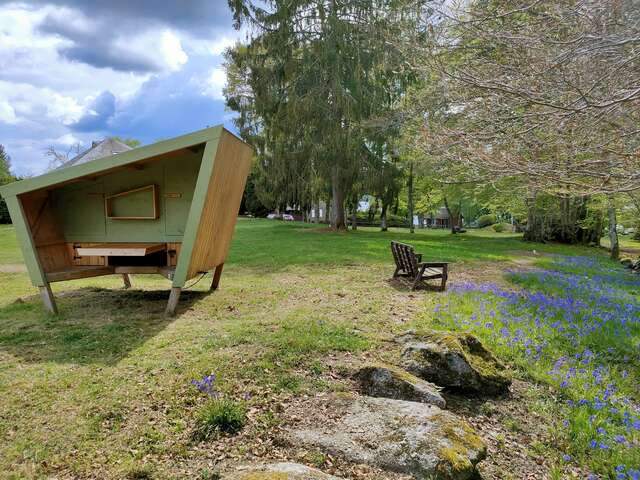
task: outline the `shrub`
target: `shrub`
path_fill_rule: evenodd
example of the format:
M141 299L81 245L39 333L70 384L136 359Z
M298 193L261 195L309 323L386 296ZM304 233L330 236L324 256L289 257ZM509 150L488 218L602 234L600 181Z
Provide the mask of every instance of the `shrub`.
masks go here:
M492 227L495 232L500 233L504 232L506 229L506 225L503 223L497 223L499 224L494 224Z
M197 412L197 425L194 437L199 440L206 440L214 437L221 433L233 434L238 432L244 427L246 420L246 407L242 404L226 398L212 398Z
M493 214L487 214L479 217L477 221L478 222L478 226L479 228L483 228L492 225L496 223L496 216Z

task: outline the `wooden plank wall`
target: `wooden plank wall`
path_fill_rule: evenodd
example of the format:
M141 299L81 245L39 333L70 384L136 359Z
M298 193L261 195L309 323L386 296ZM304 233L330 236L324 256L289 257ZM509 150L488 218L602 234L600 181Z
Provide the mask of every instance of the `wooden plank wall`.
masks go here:
M59 228L51 207L52 203L49 192L45 191L37 191L27 194L21 195L20 199L26 216L41 265L44 272L49 272L66 269L71 265L71 258L68 252L64 236Z
M203 209L188 270L187 278L191 278L201 271L208 271L225 262L232 238L246 181L251 165L251 160L254 153L252 148L227 131L222 131L214 163L212 174Z

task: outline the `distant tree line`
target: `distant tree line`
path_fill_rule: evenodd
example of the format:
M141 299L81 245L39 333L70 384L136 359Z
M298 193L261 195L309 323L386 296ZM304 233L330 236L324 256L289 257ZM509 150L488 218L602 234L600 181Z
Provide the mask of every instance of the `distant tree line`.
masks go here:
M0 144L0 186L12 182L18 179L11 172L11 160L3 145ZM11 223L11 221L5 200L0 195L0 224L6 224Z

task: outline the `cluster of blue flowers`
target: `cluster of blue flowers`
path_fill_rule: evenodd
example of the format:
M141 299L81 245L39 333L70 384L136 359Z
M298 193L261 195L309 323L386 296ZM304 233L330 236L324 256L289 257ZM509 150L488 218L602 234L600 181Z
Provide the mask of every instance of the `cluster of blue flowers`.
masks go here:
M638 395L638 379L640 324L640 277L590 257L557 257L550 268L524 272L510 271L507 278L521 288L506 289L494 284L461 283L451 287L447 304L436 306L436 316L453 328L473 331L491 342L515 360L520 359L539 371L563 393L566 404L563 426L568 435L572 451L595 460L596 469L620 479L640 479L640 405ZM569 463L574 460L568 453L563 459Z
M196 386L199 391L207 395L212 398L220 398L221 394L215 388L216 375L211 374L206 376L201 380L192 380L191 383Z

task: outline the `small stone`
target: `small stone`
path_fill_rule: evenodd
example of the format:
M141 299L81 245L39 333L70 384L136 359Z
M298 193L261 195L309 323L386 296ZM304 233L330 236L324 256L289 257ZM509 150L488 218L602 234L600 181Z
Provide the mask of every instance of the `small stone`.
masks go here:
M277 463L273 464L259 465L238 467L235 471L221 475L221 480L343 480L341 478L326 474L316 469L311 468L301 464L293 463Z
M362 393L371 396L426 403L434 405L445 409L446 403L437 386L399 368L389 365L379 365L368 365L361 368L355 376L360 385Z
M427 333L405 339L405 347L402 354L402 365L406 370L423 379L434 383L439 386L465 392L491 395L500 394L508 391L511 381L503 364L482 344L478 338L468 333L431 331Z
M339 396L335 395L327 400L336 417L334 422L315 425L309 428L299 428L288 433L288 443L322 450L328 454L341 457L350 462L370 465L389 471L437 480L466 480L474 477L476 464L486 456L486 446L468 423L453 414L433 405L384 398Z

